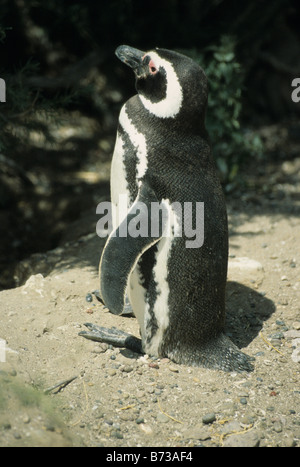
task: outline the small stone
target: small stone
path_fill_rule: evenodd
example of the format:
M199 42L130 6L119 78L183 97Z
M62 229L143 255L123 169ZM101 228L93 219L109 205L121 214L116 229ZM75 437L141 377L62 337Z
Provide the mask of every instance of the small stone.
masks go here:
M168 367L171 372L178 373L179 372L178 368L177 368L173 366L170 366Z
M292 356L291 357L293 362L298 363L300 363L300 347L297 348L292 352Z
M140 417L136 419L136 424L140 425L140 424L144 423L144 418Z
M278 302L279 305L286 306L288 305L288 301L287 298L283 298L285 297L281 298Z
M148 366L151 368L158 369L159 369L159 365L158 364L154 362L150 362Z
M93 297L91 293L88 293L85 298L88 303L92 302L93 301Z
M284 334L285 339L293 339L300 338L300 331L296 330L289 329L291 330L286 331Z
M216 417L215 413L207 413L209 414L205 414L202 418L202 422L205 424L209 424L213 423L216 419Z
M241 431L241 427L240 423L236 420L234 420L224 424L221 429L222 434L229 434L233 432L237 432Z
M255 447L259 446L260 440L260 439L257 433L252 431L248 431L250 432L246 432L243 434L239 434L231 435L226 438L224 442L224 447Z
M149 436L153 434L153 430L152 429L149 425L143 423L142 422L139 426L142 431L147 435L149 435Z
M1 428L4 430L10 430L11 428L11 424L8 422L3 422L0 427Z
M243 426L253 425L255 421L255 418L253 416L249 415L245 415L245 416L241 418L240 422L242 426L245 425Z
M282 443L283 447L295 447L296 445L296 441L292 433L289 433L283 438Z
M293 322L292 327L296 330L300 330L300 321L296 321L298 322Z
M133 367L129 365L125 365L122 369L123 372L125 373L129 373L133 371Z
M240 403L244 405L247 405L248 402L246 397L241 397L240 399Z
M197 425L197 426L187 429L183 434L184 438L186 439L190 439L203 441L207 440L211 438L211 434L207 431L207 428L206 428L201 425Z
M161 422L162 423L168 423L170 420L170 418L166 415L163 413L159 412L157 415L157 421Z
M134 414L129 413L125 412L124 412L120 414L120 419L123 421L134 421L135 419L135 418Z
M55 427L51 424L47 424L45 427L47 431L54 432L55 432Z
M282 426L280 422L278 421L277 420L274 424L273 428L275 432L280 433L282 432Z
M117 374L115 373L117 373L115 369L110 368L110 369L107 370L107 372L109 376L113 376Z

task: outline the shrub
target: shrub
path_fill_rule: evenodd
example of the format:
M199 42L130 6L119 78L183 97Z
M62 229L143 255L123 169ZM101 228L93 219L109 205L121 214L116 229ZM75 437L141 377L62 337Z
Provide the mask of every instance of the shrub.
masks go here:
M261 138L254 133L246 129L241 128L240 120L242 108L242 96L244 89L244 74L242 69L236 58L235 49L235 42L233 38L229 36L222 36L219 45L212 45L207 47L200 53L194 50L190 51L190 55L202 66L206 73L209 81L209 94L206 124L212 144L214 156L218 168L223 182L230 183L234 180L242 163L250 157L255 156L261 156L263 148Z

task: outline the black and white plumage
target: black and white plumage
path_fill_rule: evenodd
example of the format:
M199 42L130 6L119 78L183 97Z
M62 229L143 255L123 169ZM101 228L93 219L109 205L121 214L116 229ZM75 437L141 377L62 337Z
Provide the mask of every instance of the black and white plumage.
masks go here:
M226 208L220 183L217 177L205 126L205 116L208 90L206 74L192 59L173 51L158 49L145 53L128 46L120 46L116 52L117 57L135 71L137 93L122 106L111 170L111 200L113 208L113 232L107 241L100 263L100 293L103 301L113 314L122 314L127 297L140 326L142 351L155 356L165 356L179 363L217 368L229 371L251 370L250 358L239 350L223 333L225 317L225 290L227 274L228 241ZM136 205L141 202L150 209L152 202L159 202L166 215L159 236L120 237L119 232L133 219ZM204 240L201 247L187 248L188 237L182 226L190 213L185 212L180 220L173 203L178 203L182 206L188 202L193 206L197 203L204 203ZM104 329L87 324L90 332L80 333L86 337L137 349L137 339L122 332ZM151 222L149 211L140 215L140 221ZM120 195L129 202L121 212ZM161 236L162 229L167 229L169 235ZM195 214L193 210L193 220L195 225Z

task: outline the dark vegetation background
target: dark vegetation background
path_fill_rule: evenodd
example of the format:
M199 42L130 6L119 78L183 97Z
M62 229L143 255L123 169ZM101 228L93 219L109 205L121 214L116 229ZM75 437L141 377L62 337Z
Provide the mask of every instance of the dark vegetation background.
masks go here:
M210 91L207 125L213 144L216 161L226 194L237 197L250 186L245 172L252 170L254 177L263 175L263 166L269 161L277 163L296 157L300 152L274 143L284 135L286 141L300 142L299 105L291 101L291 81L300 75L300 44L299 9L297 0L248 1L222 0L165 0L144 2L139 0L114 0L103 2L92 0L47 0L0 0L0 77L5 79L7 88L6 102L0 104L0 289L17 285L19 280L14 274L16 263L35 252L44 252L64 242L67 227L90 209L96 225L95 207L101 200L109 197L109 166L113 149L119 111L122 104L134 91L133 74L114 57L114 48L123 43L145 50L160 47L176 49L190 55L202 65L209 77ZM92 230L88 222L86 234Z

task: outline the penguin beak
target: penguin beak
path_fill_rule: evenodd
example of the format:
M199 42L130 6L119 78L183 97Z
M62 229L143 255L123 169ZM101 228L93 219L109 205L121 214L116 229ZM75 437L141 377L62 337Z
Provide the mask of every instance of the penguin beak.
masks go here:
M143 59L145 52L139 50L129 46L123 45L117 48L115 52L116 56L125 64L132 68L138 78L146 78L147 64L143 64Z

